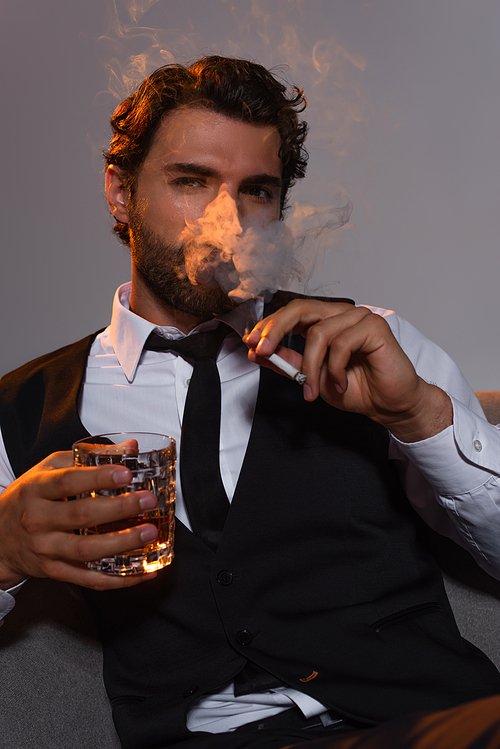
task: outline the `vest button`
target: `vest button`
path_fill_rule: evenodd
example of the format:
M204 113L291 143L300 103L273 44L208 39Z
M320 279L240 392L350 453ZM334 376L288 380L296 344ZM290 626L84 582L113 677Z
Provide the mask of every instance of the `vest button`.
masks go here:
M231 572L224 570L219 572L217 577L217 581L220 585L227 586L231 584L233 580L233 576Z
M183 694L183 698L187 698L195 693L198 689L198 685L196 685L191 688L186 690Z
M241 645L249 645L252 641L253 637L251 633L246 630L242 630L237 633L236 638L237 642Z

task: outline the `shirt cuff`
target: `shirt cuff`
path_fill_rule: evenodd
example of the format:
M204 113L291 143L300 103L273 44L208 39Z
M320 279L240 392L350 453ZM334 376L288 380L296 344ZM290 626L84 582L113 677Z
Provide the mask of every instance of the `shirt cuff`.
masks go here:
M454 415L454 434L458 449L465 459L478 466L500 476L500 429L479 416L468 408L462 402L452 399Z
M15 596L16 594L24 584L25 581L22 582L6 591L0 589L0 626L2 625L4 619L11 611L15 605Z
M452 397L454 423L436 435L422 441L411 443L405 443L392 436L402 451L412 462L440 495L449 495L454 496L473 491L487 482L493 474L500 474L500 431Z

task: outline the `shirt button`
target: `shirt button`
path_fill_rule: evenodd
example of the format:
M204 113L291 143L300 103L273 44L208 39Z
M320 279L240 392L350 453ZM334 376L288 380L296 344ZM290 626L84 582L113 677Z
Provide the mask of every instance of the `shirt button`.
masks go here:
M183 695L184 698L187 698L195 693L198 689L198 685L196 685L186 690Z
M227 586L231 584L233 580L233 576L231 572L225 570L218 572L217 580L220 585Z
M480 440L474 440L473 445L475 451L477 452L481 452L482 450L482 444Z
M185 383L185 387L187 388L189 387L191 378L188 378Z
M246 630L242 630L237 633L236 638L237 642L241 645L249 645L252 641L253 637L251 633Z

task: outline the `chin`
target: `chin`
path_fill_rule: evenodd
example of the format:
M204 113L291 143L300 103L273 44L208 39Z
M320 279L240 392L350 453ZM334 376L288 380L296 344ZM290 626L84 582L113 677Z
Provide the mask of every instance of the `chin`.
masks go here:
M156 296L159 302L169 310L178 312L196 317L209 319L229 312L237 306L237 302L230 299L220 287L211 287L200 285L193 285L186 279L173 284L167 284L167 288L162 284L158 284L157 279L143 279L152 293Z

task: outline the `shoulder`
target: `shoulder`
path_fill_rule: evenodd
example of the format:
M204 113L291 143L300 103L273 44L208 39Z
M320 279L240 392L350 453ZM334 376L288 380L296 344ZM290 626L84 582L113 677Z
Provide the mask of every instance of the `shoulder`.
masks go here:
M20 367L5 375L0 380L0 391L3 398L7 397L29 382L44 377L46 372L52 372L56 375L63 373L68 366L76 367L80 364L84 366L91 346L98 333L94 333L77 341L28 362Z

